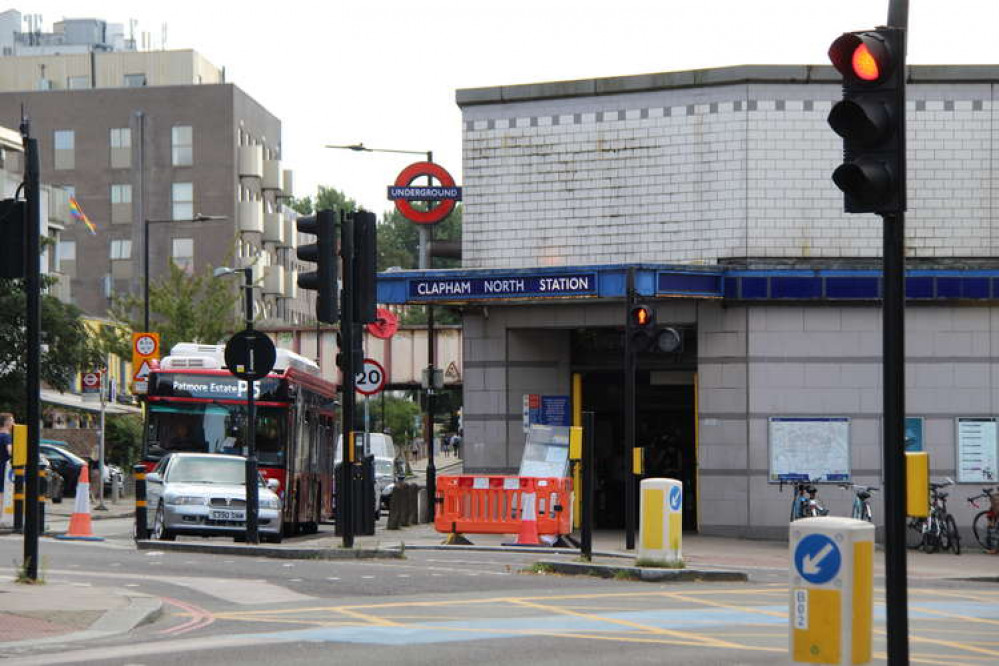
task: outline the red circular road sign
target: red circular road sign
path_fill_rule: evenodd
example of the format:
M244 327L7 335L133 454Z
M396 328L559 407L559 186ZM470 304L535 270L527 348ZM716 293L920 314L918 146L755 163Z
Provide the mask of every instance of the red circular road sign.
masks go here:
M418 224L432 224L442 221L451 213L456 203L456 199L441 199L438 204L426 211L422 211L415 209L410 201L403 199L395 199L396 208L407 219ZM451 175L441 166L435 163L425 161L411 164L401 172L394 183L395 187L407 187L416 179L422 176L429 176L435 178L440 182L442 187L455 187L455 182Z
M377 308L376 313L376 321L368 324L367 329L370 334L380 339L386 339L391 338L398 329L398 317L392 312L385 308Z
M386 379L386 374L383 366L373 359L365 358L363 362L363 370L355 375L355 390L364 395L373 395L379 393L384 387Z

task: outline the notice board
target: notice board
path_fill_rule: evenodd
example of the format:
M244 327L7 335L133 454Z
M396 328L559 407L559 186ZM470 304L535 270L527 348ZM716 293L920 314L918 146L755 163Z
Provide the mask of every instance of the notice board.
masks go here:
M789 481L844 482L851 479L850 459L850 419L846 417L770 417L768 430L770 467L769 472L769 482Z
M957 417L957 467L958 481L964 483L994 483L997 477L997 423L994 417Z

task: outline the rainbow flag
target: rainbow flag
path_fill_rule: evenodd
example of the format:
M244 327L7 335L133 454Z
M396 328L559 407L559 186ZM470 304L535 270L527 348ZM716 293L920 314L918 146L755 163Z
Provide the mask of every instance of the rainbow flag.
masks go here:
M75 198L71 196L69 199L69 207L71 215L75 221L84 223L92 235L96 235L97 231L96 227L88 218Z

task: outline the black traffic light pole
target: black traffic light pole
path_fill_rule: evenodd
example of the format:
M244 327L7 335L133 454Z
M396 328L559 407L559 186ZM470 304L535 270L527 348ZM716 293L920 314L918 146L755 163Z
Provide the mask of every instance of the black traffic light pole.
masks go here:
M624 466L625 489L625 511L626 549L632 551L635 547L636 505L635 478L633 472L633 461L635 441L636 401L636 351L633 344L634 329L632 320L631 311L635 303L635 283L634 267L629 267L627 273L626 292L624 356L624 390L623 394L624 406L624 454L621 461Z
M352 548L354 540L353 501L353 467L355 459L355 450L353 434L355 421L355 374L358 370L355 355L355 303L354 241L353 222L352 217L341 212L341 250L343 287L340 314L340 327L342 347L340 351L343 360L342 375L342 448L343 452L341 473L337 487L337 520L341 525L342 544L344 548Z
M41 423L40 390L41 311L40 304L41 279L40 272L40 183L38 145L37 139L30 138L28 124L25 119L21 128L25 146L25 194L27 205L27 215L25 229L25 243L26 343L27 349L26 394L27 406L26 421L28 438L27 446L23 564L23 574L32 581L38 579L39 534L43 527L39 523L39 428Z
M898 55L901 74L899 109L896 128L901 166L900 198L903 203L897 211L883 215L883 430L883 453L885 484L885 539L887 647L888 663L892 666L907 666L909 662L907 591L907 558L905 538L906 522L906 481L904 445L905 387L904 311L905 305L905 169L906 151L905 94L906 31L908 20L908 0L892 0L889 8L888 26L900 29L901 51Z
M255 381L250 378L247 382L247 454L245 466L246 501L246 541L250 544L259 544L259 503L258 480L259 468L257 455L256 436ZM244 274L245 306L245 328L248 332L253 329L253 287L252 268L248 267L241 269ZM250 351L249 371L254 372L256 368Z

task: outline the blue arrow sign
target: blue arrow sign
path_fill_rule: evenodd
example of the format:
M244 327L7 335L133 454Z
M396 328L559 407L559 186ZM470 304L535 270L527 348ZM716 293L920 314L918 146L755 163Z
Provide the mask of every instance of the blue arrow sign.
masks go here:
M838 573L841 567L842 560L839 548L831 538L823 534L811 534L802 539L796 546L794 554L794 562L798 574L807 581L814 584L824 584L833 579Z
M674 511L680 510L682 499L681 486L672 486L669 495L669 502L670 508Z

